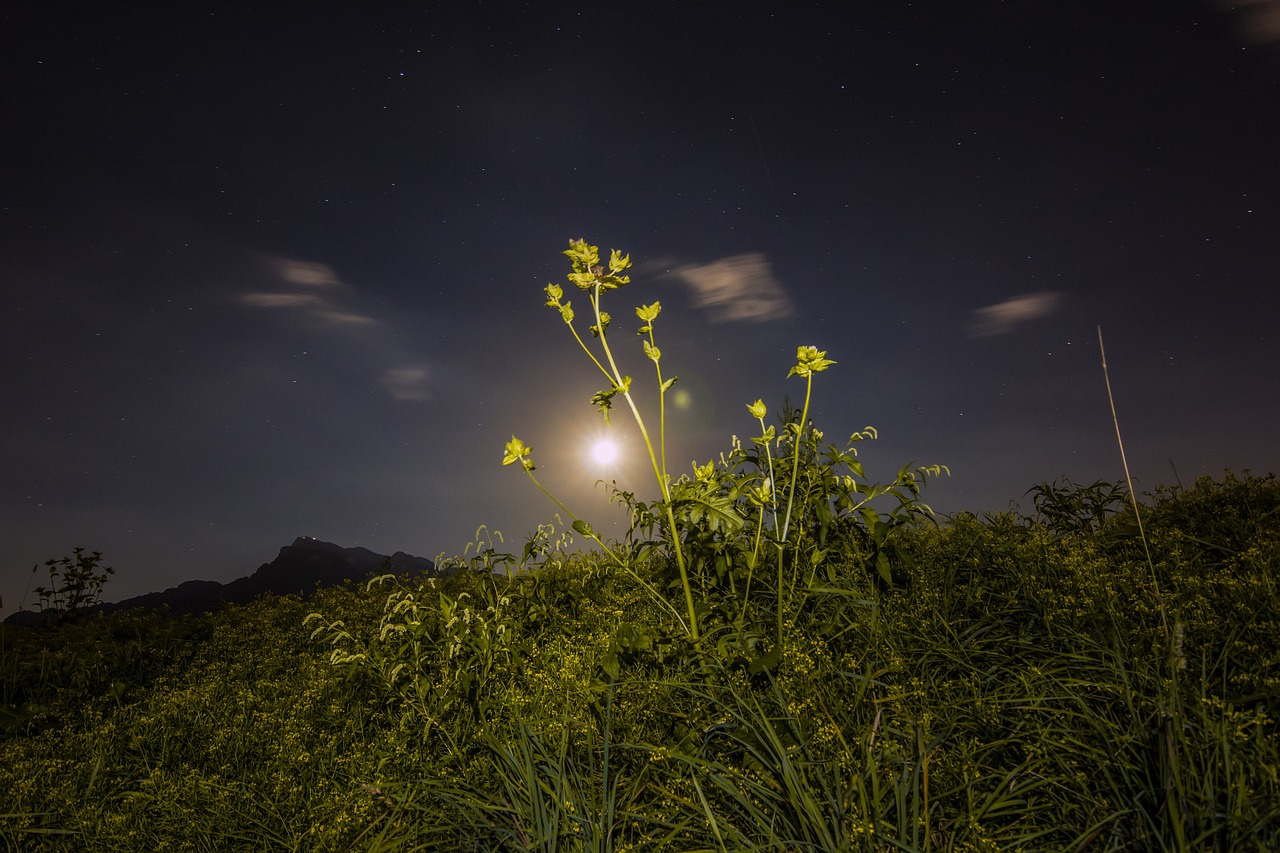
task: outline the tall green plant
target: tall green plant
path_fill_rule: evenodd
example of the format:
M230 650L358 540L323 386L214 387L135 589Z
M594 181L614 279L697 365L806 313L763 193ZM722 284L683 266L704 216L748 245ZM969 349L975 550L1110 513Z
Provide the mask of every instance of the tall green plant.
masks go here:
M635 313L643 324L639 329L646 357L653 363L658 383L659 417L657 447L631 393L632 378L621 373L610 345L607 332L612 317L601 309L601 297L605 292L617 289L629 283L631 278L624 272L631 267L630 257L615 249L611 251L607 273L600 263L598 248L580 240L570 241L570 248L563 253L570 258L572 270L568 277L570 282L587 295L593 321L588 331L599 343L602 358L598 358L579 333L575 324L575 313L571 303L563 300L564 288L550 283L546 286L547 306L557 310L578 344L609 384L592 397L592 403L598 407L607 422L614 398L621 394L628 407L643 439L650 464L661 494L667 533L678 565L688 618L687 628L694 642L699 638L698 621L684 551L679 543L666 464L665 396L678 377L663 378L661 364L661 352L656 343L654 324L661 310L660 302L640 306ZM524 468L532 476L531 464Z
M578 345L608 384L591 399L607 421L616 398L625 402L640 433L659 492L658 500L647 503L617 488L614 496L631 510L630 548L625 555L605 544L586 521L577 517L536 479L530 447L513 434L505 449L503 465L519 464L536 486L573 519L573 528L599 544L619 566L636 576L632 564L653 547L651 542L635 543L636 535L658 533L675 564L684 605L683 616L646 584L647 588L672 611L695 644L702 638L704 620L724 587L741 601L737 613L738 629L745 618L754 572L766 547L771 548L775 566L774 602L777 643L781 643L785 611L792 610L797 588L803 597L827 551L828 537L836 529L861 531L875 568L888 579L892 532L912 517L932 512L917 500L924 476L945 472L943 465L906 469L887 487L861 483L863 473L853 448L820 447L823 435L809 421L814 376L836 363L815 346L800 346L789 375L805 379L805 397L799 412L785 411L781 431L765 426L763 400L747 405L764 430L748 451L735 439L732 453L702 465L695 463L692 476L673 477L667 467L666 395L678 377L665 375L654 328L662 307L659 301L636 308L643 351L655 369L658 417L656 432L651 430L634 399L632 377L621 372L608 334L612 317L602 307L603 294L629 284L630 257L614 249L604 267L597 247L576 239L564 253L571 261L570 283L587 296L590 311L589 340L578 331L576 311L559 284L546 284L547 306L557 310ZM900 505L884 517L866 503L886 493L897 497ZM850 437L850 443L876 436L871 427ZM746 568L740 596L737 576ZM786 482L780 495L777 483Z

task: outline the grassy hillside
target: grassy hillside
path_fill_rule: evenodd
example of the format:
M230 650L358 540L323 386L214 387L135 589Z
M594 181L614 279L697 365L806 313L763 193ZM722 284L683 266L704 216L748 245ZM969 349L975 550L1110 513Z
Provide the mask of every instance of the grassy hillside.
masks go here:
M776 564L724 546L731 535L703 516L687 532L704 538L686 567L662 549L631 548L625 566L545 528L518 554L484 535L450 579L404 588L391 581L329 590L310 601L276 597L197 618L134 611L33 629L0 628L0 839L14 850L774 850L1280 850L1280 748L1275 717L1280 701L1280 484L1273 477L1229 476L1149 495L1142 517L1149 553L1114 487L1044 484L1029 515L955 516L935 524L913 515L888 531L846 519L804 521L811 546L791 548ZM684 569L701 632L695 641L684 621Z

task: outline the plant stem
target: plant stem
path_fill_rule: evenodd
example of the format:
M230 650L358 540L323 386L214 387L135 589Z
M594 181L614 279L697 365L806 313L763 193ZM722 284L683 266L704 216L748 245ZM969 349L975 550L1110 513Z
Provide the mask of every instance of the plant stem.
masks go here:
M683 549L678 534L671 502L670 490L664 470L660 467L651 439L636 405L623 380L607 342L606 331L602 322L599 307L600 289L597 283L592 293L591 302L602 347L611 370L614 387L621 390L642 435L651 464L662 494L671 545L675 552L689 619L689 631L691 639L696 643L699 639L696 611Z
M1143 527L1139 507L1130 474L1109 379L1101 328L1099 324L1097 329L1101 361L1109 403L1131 502L1147 562L1151 573L1153 592L1159 605L1163 629L1166 640L1171 636L1163 598L1160 593L1159 583Z
M659 391L659 452L661 464L661 479L665 482L668 477L666 444L665 437L665 400L666 390L661 369L660 360L655 358L654 364ZM653 330L654 321L650 320L648 324L648 334L650 346L656 349L656 342Z
M1166 604L1160 592L1159 582L1141 520L1141 516L1125 454L1108 373L1100 324L1097 328L1101 361L1112 417L1135 518L1151 576L1152 591L1158 605L1164 637L1169 648L1166 655L1171 693L1167 700L1167 715L1164 721L1164 742L1167 764L1165 771L1165 791L1168 820L1173 831L1178 850L1188 850L1182 811L1183 787L1177 743L1180 728L1177 724L1181 715L1181 703L1179 687L1179 665L1176 659L1175 644L1169 625Z
M781 534L781 541L786 542L792 512L794 496L798 473L801 438L807 423L807 416L810 404L812 383L812 374L807 376L806 393L798 430L795 435L795 443L792 476L788 496L788 501Z
M777 543L778 550L777 581L778 586L777 625L778 643L782 643L784 599L784 553L791 517L799 467L801 442L804 432L811 398L812 374L806 375L806 392L799 425L794 435L794 450L791 482L789 487L787 507L780 536Z
M609 347L599 307L599 285L597 284L591 298L592 307L596 321L596 327L599 331L599 338L611 371L605 371L616 389L620 389L631 411L643 438L655 477L658 482L664 501L670 501L670 492L659 465L648 431L633 399L623 382L623 378Z

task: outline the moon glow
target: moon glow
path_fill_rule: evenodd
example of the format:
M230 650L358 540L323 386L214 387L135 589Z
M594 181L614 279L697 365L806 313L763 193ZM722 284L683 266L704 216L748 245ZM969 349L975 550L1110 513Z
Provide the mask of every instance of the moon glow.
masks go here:
M618 456L618 449L616 444L611 439L603 438L595 441L591 447L591 458L597 463L603 465L609 465L615 462Z

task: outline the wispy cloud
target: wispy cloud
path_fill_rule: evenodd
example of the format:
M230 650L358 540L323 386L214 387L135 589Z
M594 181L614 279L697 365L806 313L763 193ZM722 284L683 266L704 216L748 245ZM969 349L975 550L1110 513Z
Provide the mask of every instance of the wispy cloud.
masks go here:
M401 364L388 368L382 376L381 383L385 390L395 399L402 400L424 401L431 399L430 373L426 364Z
M284 280L296 284L320 287L340 286L340 282L334 270L329 266L323 263L302 261L280 258L271 258L270 263Z
M969 329L970 337L982 337L1006 334L1022 323L1046 317L1054 313L1062 302L1062 294L1051 291L1041 291L1017 296L996 304L973 310Z
M271 279L261 290L240 294L239 303L249 308L271 311L344 338L357 361L370 360L370 372L382 389L395 400L424 401L432 398L433 376L427 363L406 359L402 348L389 342L394 337L386 321L360 310L358 294L341 280L333 268L324 263L269 257L264 261ZM390 360L390 366L374 367L379 362L385 365Z
M243 295L240 300L244 304L252 307L272 309L281 308L305 308L314 306L319 301L312 294L297 294L258 292Z
M683 280L692 290L694 308L706 309L710 313L712 322L728 322L741 321L760 322L785 318L794 314L794 309L783 287L775 278L765 254L751 253L728 257L705 264L680 266L672 270L672 274Z
M287 288L243 294L240 299L242 304L256 308L292 311L307 319L331 326L369 326L375 324L375 318L343 306L344 292L348 289L342 283L333 269L326 264L280 258L267 258L267 265Z

